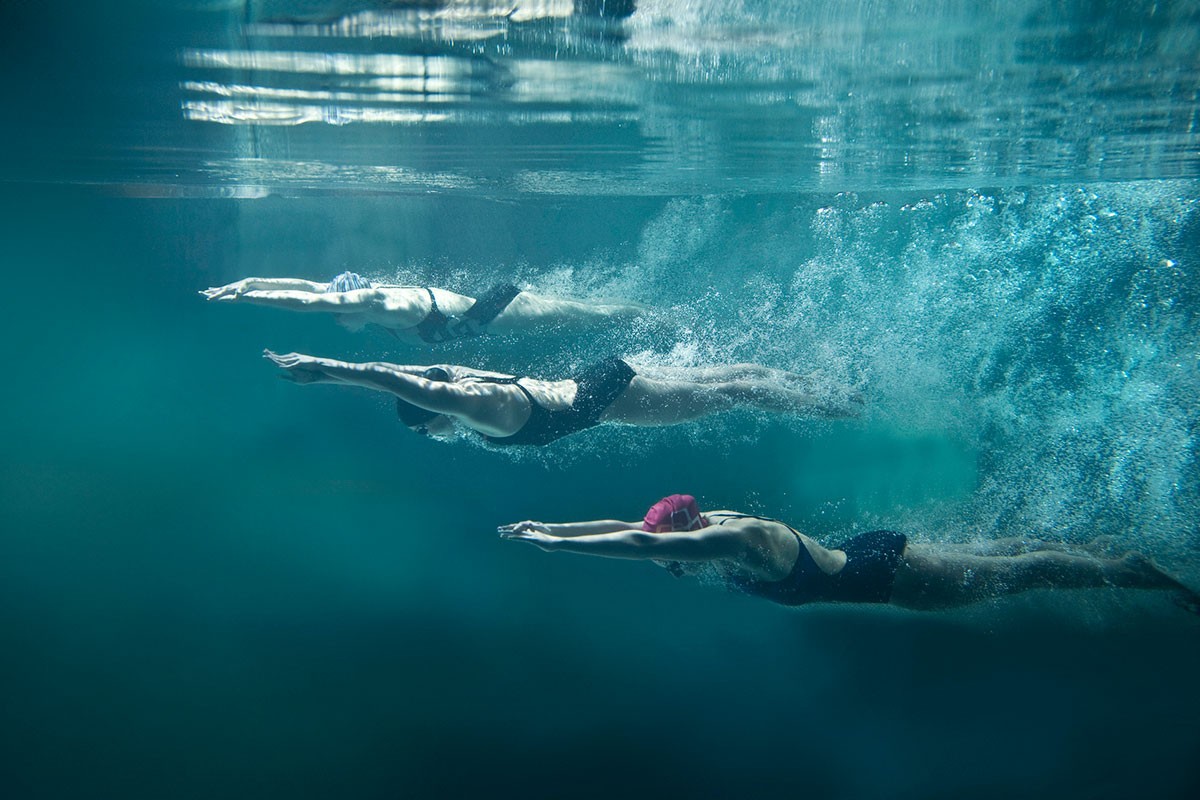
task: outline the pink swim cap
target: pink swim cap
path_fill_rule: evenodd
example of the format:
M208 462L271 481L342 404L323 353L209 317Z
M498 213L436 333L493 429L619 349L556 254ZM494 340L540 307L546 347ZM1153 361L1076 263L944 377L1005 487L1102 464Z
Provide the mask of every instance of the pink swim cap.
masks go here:
M709 521L700 514L694 496L675 494L664 498L652 506L645 515L642 527L643 531L659 533L696 530L707 526Z

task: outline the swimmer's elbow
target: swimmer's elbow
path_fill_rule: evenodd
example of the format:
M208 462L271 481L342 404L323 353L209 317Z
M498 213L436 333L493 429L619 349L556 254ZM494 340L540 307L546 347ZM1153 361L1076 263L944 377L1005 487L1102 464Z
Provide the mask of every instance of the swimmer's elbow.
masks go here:
M640 530L628 531L625 536L627 543L636 548L643 550L651 549L661 543L661 536Z
M621 540L626 546L641 557L648 558L657 558L686 557L683 552L691 549L688 542L681 542L669 534L651 533L639 529L624 531Z

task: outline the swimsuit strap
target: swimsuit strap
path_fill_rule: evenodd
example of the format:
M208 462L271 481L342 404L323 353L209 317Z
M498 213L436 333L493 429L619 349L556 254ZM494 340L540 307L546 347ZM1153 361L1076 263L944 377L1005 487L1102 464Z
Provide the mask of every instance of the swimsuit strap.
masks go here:
M506 378L486 377L476 377L473 379L479 382L506 385L514 385L524 393L532 405L536 407L539 405L532 394L526 387L519 383L521 377L515 376L511 376Z
M627 387L636 373L621 359L612 357L593 364L574 375L572 379L576 385L575 399L566 408L551 410L540 403L526 387L519 383L520 378L485 379L497 382L515 384L526 394L531 406L530 417L518 432L506 437L486 437L491 443L502 446L517 445L544 445L567 435L599 425L602 414Z
M796 537L798 549L796 557L787 575L778 580L771 581L747 577L735 576L730 580L734 586L748 593L757 595L787 605L797 605L819 599L823 599L828 592L829 586L837 578L826 573L819 567L798 531L788 524L773 518L747 514L729 514L725 519L754 519L776 523L784 526ZM716 522L722 524L724 520Z
M443 343L455 337L446 329L450 318L439 309L435 296L431 288L424 287L429 297L431 306L430 311L422 321L415 327L419 338L429 343Z
M444 343L457 338L478 336L486 332L487 326L504 311L520 291L514 284L497 284L484 297L476 299L466 311L459 315L448 315L439 308L435 295L431 287L423 287L429 298L430 308L428 315L415 327L418 337L429 343Z

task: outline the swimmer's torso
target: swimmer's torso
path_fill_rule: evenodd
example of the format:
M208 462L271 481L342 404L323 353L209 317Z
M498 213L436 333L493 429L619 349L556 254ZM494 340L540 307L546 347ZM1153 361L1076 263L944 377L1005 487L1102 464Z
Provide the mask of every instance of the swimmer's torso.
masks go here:
M407 287L376 287L345 293L354 296L356 303L352 310L338 313L339 322L353 330L369 323L390 329L408 338L419 339L417 328L430 314L433 309L431 294L441 312L450 316L459 316L471 308L475 301L469 297L439 288Z
M769 581L781 580L789 575L802 553L800 548L804 547L820 569L830 574L837 572L845 563L845 554L841 551L827 550L810 538L781 522L747 515L734 511L723 510L704 513L712 524L736 530L745 536L748 546L746 553L735 562L720 563L719 570L727 577L738 577Z
M547 411L558 411L570 408L575 400L578 388L577 381L570 379L552 381L512 376L506 374L473 369L456 365L437 365L449 375L455 388L463 397L476 399L469 415L471 427L490 437L508 437L520 431L534 414L533 402Z

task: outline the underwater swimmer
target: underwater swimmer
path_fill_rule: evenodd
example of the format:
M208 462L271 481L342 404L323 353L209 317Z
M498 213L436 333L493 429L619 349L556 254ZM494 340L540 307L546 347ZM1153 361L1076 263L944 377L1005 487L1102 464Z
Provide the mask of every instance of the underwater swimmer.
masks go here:
M645 310L634 305L592 304L538 295L522 291L510 284L499 284L478 299L439 288L394 286L375 284L351 272L344 272L327 284L292 278L247 278L230 284L201 291L207 299L228 302L241 302L299 311L315 311L335 314L339 322L351 330L358 330L368 324L380 325L397 335L434 344L488 333L500 335L523 332L539 326L564 326L585 327L620 318L632 318Z
M815 602L886 603L913 610L941 610L1035 589L1074 589L1108 587L1173 591L1177 603L1193 613L1200 613L1200 596L1138 553L1114 559L1068 552L1063 546L1046 542L1006 540L981 554L910 542L903 534L881 530L858 534L834 548L826 548L781 521L724 510L701 513L691 495L671 495L651 507L641 522L609 520L556 524L528 521L498 527L501 538L531 543L547 551L561 551L613 558L651 560L677 577L696 574L703 568L713 569L727 587L792 607Z
M569 434L607 422L651 427L672 425L741 406L776 412L826 417L854 416L856 400L844 389L835 389L833 398L803 376L752 364L695 368L672 367L663 377L644 374L618 358L609 358L590 365L572 377L558 380L533 379L451 365L409 366L380 362L352 363L294 353L279 355L267 350L263 355L285 370L284 377L298 383L330 383L357 386L393 394L397 399L397 414L401 422L417 432L437 436L450 434L456 421L495 445L544 445Z

